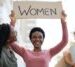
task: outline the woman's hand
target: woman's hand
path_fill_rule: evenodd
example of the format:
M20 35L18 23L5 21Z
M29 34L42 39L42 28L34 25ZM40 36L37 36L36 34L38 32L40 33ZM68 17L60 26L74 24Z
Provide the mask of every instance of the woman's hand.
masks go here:
M67 16L64 11L62 11L61 16L61 20L65 20L64 21L66 20L66 16Z
M15 26L16 21L15 12L12 10L10 15L9 16L11 20L10 25Z

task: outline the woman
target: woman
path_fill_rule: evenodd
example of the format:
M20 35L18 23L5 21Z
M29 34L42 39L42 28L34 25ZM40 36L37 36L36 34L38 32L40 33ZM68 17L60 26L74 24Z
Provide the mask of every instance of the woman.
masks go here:
M18 46L18 43L14 42L10 44L12 45L10 45L14 51L20 55L24 60L26 64L26 67L48 67L49 66L49 62L52 58L54 56L62 50L66 45L68 41L68 35L67 28L65 20L65 16L66 16L64 12L62 12L62 16L61 20L62 30L63 34L61 42L59 43L54 47L50 49L45 51L41 50L41 46L43 42L45 37L45 33L44 32L41 28L37 27L33 28L30 33L29 37L34 47L33 51L28 50L22 47ZM13 23L15 23L14 21ZM13 17L14 19L14 16Z
M15 41L17 39L13 36L15 35L13 30L12 27L11 28L9 24L1 24L0 27L0 67L17 67L17 61L15 56L13 52L10 48L8 44L11 42Z

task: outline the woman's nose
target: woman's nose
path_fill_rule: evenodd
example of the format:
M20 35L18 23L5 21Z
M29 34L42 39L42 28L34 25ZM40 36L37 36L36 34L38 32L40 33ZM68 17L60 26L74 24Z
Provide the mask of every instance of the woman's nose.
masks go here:
M39 39L37 37L34 39Z

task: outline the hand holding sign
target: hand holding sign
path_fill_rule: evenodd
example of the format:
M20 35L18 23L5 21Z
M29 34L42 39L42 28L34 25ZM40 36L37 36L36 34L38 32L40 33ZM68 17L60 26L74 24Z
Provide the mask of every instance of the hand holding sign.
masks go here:
M65 14L64 10L62 10L61 17L62 20L65 20L67 15Z
M15 26L16 20L15 13L12 9L10 16L11 22L9 23L13 26Z

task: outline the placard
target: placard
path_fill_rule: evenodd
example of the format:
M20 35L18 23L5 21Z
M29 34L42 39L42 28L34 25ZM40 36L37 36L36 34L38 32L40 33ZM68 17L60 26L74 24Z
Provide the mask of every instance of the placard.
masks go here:
M16 18L19 19L56 19L61 17L61 13L62 9L61 2L53 2L39 1L14 1L13 6L13 10L14 10L16 14Z

